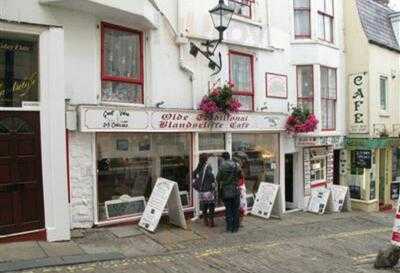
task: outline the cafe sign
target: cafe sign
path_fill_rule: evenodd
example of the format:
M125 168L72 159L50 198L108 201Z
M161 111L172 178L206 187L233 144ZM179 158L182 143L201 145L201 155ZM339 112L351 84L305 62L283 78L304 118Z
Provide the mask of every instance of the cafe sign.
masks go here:
M297 136L295 142L297 147L301 147L322 146L333 146L335 150L336 149L340 149L344 148L345 142L345 137L343 136Z
M365 134L369 132L368 119L368 74L365 72L350 75L349 80L350 108L350 133L357 134Z
M228 115L223 114L214 116L213 120L209 120L205 115L197 111L188 111L130 108L125 109L116 107L86 106L79 106L79 113L80 130L83 132L98 132L116 131L125 132L129 131L136 132L154 131L159 132L199 132L214 131L218 132L235 131L281 131L285 129L285 123L287 116L283 114L253 113L239 113Z

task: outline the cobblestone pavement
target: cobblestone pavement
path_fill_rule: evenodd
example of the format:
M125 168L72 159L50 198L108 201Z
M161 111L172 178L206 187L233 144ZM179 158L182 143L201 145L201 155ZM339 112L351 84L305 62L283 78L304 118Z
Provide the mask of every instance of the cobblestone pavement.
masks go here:
M61 272L97 272L101 273L144 272L196 273L201 272L267 272L276 273L283 272L287 273L304 272L339 272L343 273L352 272L400 272L400 268L389 271L377 271L373 269L373 262L377 252L389 243L394 214L388 213L368 213L352 212L341 214L331 214L322 216L303 213L285 215L284 220L272 220L266 221L252 217L247 217L242 230L236 234L228 234L224 232L222 219L218 219L218 227L210 230L197 223L193 224L191 228L196 236L179 236L181 230L173 228L172 232L181 240L175 240L161 231L153 235L147 235L153 240L164 247L166 251L156 255L141 255L123 260L62 267L43 268L24 272L28 273Z

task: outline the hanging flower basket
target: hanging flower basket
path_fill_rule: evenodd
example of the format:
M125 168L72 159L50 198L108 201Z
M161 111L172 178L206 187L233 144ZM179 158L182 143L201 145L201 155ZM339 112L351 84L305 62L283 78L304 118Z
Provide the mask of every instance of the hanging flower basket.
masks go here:
M213 89L209 95L203 97L203 98L199 105L199 110L203 112L209 119L213 118L215 114L220 113L229 115L229 114L238 112L240 110L241 104L237 99L233 98L233 94L232 90L233 86L232 84L228 84L221 87L217 87Z
M286 123L286 131L290 134L307 133L315 131L319 122L315 116L315 115L310 113L309 109L304 109L300 107L294 107L291 114L288 119Z

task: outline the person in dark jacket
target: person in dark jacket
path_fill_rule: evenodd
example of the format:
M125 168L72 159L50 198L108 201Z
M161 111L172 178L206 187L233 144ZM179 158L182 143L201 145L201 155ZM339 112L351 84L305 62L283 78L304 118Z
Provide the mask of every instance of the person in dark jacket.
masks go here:
M201 154L198 165L196 169L193 174L194 180L194 189L198 191L199 195L200 203L200 208L203 214L204 224L207 226L214 227L215 225L214 219L216 202L217 188L214 176L211 165L207 164L208 158L208 154Z
M231 160L230 154L226 152L221 155L224 161L221 165L217 177L217 182L220 186L220 190L225 207L226 228L227 232L238 232L240 223L239 222L240 195L239 186L238 188L240 169L238 164Z

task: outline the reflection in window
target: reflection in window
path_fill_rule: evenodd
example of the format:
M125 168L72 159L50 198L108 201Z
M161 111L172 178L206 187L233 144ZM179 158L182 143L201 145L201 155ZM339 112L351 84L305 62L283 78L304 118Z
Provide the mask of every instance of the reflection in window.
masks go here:
M274 134L232 134L232 149L233 159L239 162L243 170L246 182L246 188L248 193L256 193L260 182L265 182L279 184L279 154L278 135Z
M5 33L0 33L0 107L21 107L23 101L38 101L38 44L37 37L28 35Z
M199 133L199 150L203 151L218 150L225 150L225 134L221 133Z
M150 196L158 177L162 177L177 182L180 190L190 192L190 158L191 142L190 134L132 134L111 134L103 133L97 135L98 200L99 220L107 220L106 218L104 205L106 201L117 200L127 196L132 197L145 197L146 201Z

